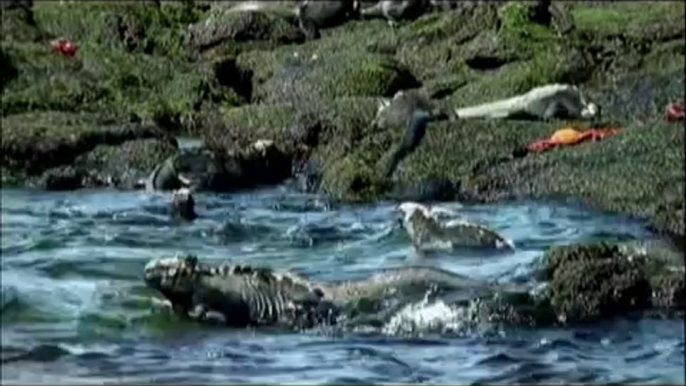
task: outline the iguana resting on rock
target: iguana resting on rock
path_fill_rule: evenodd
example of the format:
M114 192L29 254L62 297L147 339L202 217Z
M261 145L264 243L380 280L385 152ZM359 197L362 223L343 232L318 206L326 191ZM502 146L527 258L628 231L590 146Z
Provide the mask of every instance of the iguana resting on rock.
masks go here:
M494 295L495 288L490 284L436 268L422 267L411 267L387 269L364 280L344 281L329 283L318 282L288 271L229 264L212 265L199 262L196 256L179 256L170 258L156 259L145 265L144 277L147 285L163 294L177 314L199 321L212 322L235 327L256 326L279 326L295 328L308 328L321 324L336 324L344 320L353 321L362 314L389 313L413 301L419 301L431 293L441 295L441 299L454 303L466 302L480 297Z
M571 119L592 119L600 114L599 108L596 104L587 102L582 95L578 87L567 84L551 84L531 89L527 93L503 100L474 106L454 109L458 119L473 118L522 118L547 120L552 118Z
M404 202L396 208L403 214L402 224L412 241L415 250L419 252L428 250L451 249L458 247L487 248L507 250L515 249L513 243L487 227L477 224L458 219L453 219L447 222L441 221L442 214L451 217L455 217L456 213L439 207L429 207L415 202Z

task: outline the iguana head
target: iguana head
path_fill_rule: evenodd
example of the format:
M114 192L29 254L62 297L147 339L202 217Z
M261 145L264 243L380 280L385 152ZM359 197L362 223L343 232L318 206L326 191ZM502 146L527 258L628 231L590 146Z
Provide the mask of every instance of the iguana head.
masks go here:
M181 256L180 254L174 257L155 259L146 264L144 271L144 278L147 285L151 288L159 291L173 303L189 306L197 278L201 274L197 262L197 257L192 255Z
M158 291L168 299L176 310L187 314L196 310L198 305L203 305L220 312L224 313L225 323L236 325L245 325L249 323L272 323L284 317L283 312L290 308L296 313L301 307L306 311L311 307L316 306L324 295L320 288L311 286L309 281L293 273L285 272L276 272L271 269L238 264L222 264L216 265L199 263L196 256L188 255L153 260L145 266L144 276L146 283L149 287Z

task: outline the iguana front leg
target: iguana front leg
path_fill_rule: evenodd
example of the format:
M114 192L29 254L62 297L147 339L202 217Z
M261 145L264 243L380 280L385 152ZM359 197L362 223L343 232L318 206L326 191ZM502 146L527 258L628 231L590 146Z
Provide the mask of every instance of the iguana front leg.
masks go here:
M200 320L204 317L207 310L207 307L203 304L196 304L193 309L188 311L187 314L189 317L195 320Z
M207 323L219 325L225 325L227 322L225 315L221 312L210 309L204 304L197 304L194 309L188 312L187 314L191 319Z

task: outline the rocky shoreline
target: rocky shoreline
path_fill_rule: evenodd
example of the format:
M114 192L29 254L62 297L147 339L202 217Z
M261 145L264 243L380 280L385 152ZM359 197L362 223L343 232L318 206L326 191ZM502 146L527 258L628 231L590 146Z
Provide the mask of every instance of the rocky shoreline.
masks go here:
M385 20L355 18L310 35L288 10L289 2L276 2L261 12L233 12L225 4L203 1L89 4L16 1L2 4L2 43L0 50L2 117L2 185L68 190L102 185L131 190L159 164L180 151L175 136L191 136L203 139L213 158L201 172L218 182L204 184L208 190L232 191L296 179L303 190L323 193L340 202L368 203L381 198L491 202L519 199L562 199L644 219L652 229L684 245L684 124L664 121L664 105L684 96L684 47L686 40L684 5L678 2L645 3L597 2L564 4L565 22L542 21L529 2L463 2L447 10L435 10L390 27ZM577 84L591 100L603 108L602 122L449 119L449 113L430 122L421 144L400 163L390 180L382 171L404 134L406 118L402 111L382 124L374 124L379 103L403 90L419 89L427 95L433 113L514 96L550 82ZM527 151L526 145L563 127L589 128L591 124L621 128L614 137L538 154ZM75 56L60 55L50 48L51 40L67 38L79 45ZM644 281L647 268L615 263L611 272ZM662 288L655 293L684 293L682 280L653 281L646 288ZM570 300L566 291L596 291L570 279L557 298L563 305ZM578 264L582 277L596 277L598 285L608 279L587 274L599 270L596 264ZM255 142L270 141L269 151L255 151ZM683 304L666 308L684 310ZM605 315L597 309L588 315ZM611 301L595 302L597 308Z

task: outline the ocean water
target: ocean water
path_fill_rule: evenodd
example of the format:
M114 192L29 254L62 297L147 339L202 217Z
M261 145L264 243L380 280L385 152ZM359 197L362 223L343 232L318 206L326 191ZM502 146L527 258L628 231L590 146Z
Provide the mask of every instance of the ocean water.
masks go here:
M173 221L168 214L169 195L107 190L86 190L74 192L46 192L18 189L2 189L2 330L1 371L3 383L97 384L106 383L258 383L262 384L423 383L473 384L478 383L684 383L684 326L682 320L610 320L582 327L478 330L463 328L463 311L442 303L416 304L403 310L378 331L322 331L298 332L210 327L183 321L156 308L152 299L160 296L144 286L143 267L151 259L190 251L203 260L240 262L293 270L320 280L364 278L380 268L414 263L408 236L399 228L393 202L382 202L361 206L333 205L320 196L299 194L284 187L226 195L197 194L198 220L192 223ZM522 202L496 205L465 206L458 210L467 218L487 225L513 241L517 249L513 254L441 256L426 263L483 279L526 277L529 264L550 246L597 239L633 240L652 237L640 224L625 218L558 204Z

